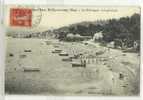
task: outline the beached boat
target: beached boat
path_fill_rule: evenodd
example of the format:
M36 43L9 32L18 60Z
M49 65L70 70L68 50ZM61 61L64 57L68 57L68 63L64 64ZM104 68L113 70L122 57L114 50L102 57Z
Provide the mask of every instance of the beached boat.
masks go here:
M62 61L72 61L72 59L70 58L63 58Z
M63 56L68 56L69 54L65 52L62 52L58 55Z
M60 49L55 49L55 50L51 52L53 53L61 53L63 51Z
M33 52L29 49L25 49L24 52Z
M77 62L72 62L71 65L72 63L72 67L86 67L86 64L85 63Z
M27 67L23 67L24 72L39 72L40 70L40 68L38 67L33 67L29 66Z

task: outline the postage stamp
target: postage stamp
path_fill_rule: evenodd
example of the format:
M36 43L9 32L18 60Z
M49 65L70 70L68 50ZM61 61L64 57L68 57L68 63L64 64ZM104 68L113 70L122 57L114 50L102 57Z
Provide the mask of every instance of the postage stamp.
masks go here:
M28 9L20 8L12 8L10 11L10 26L16 26L27 27L31 27L32 25L32 10L27 8Z

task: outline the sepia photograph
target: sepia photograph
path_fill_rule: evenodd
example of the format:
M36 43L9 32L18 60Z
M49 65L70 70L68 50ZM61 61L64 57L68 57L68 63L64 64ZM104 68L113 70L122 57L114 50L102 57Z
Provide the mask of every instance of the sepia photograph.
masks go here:
M10 6L5 6L5 22L6 30L5 37L6 41L5 68L5 92L8 96L10 94L23 95L30 95L63 96L140 96L140 15L140 7L136 6L105 6L101 7L75 6L67 6L63 7L59 6L19 6L14 5Z

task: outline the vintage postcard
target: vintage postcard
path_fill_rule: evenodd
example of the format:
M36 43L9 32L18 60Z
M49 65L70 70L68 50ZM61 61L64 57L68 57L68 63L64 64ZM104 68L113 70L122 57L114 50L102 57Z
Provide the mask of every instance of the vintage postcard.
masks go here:
M32 6L10 5L5 7L5 13L4 20L6 29L6 33L5 37L6 41L6 45L5 76L5 93L8 94L39 95L43 95L50 96L48 95L61 96L140 96L140 15L140 7L136 6L104 6L100 7L76 6Z

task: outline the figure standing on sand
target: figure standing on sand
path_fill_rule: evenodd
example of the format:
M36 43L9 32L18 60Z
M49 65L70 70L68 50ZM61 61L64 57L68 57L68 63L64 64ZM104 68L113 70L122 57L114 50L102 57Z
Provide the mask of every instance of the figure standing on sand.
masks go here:
M85 69L86 67L86 60L84 59L85 60L81 59L81 64Z
M83 66L86 67L86 60L83 61Z

